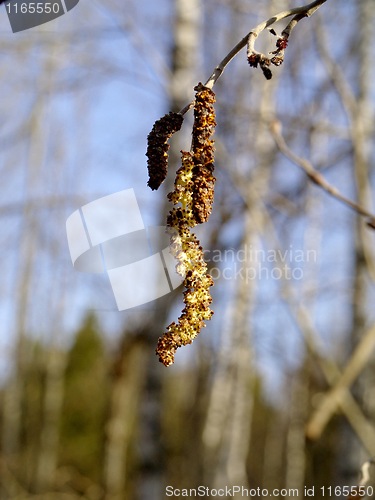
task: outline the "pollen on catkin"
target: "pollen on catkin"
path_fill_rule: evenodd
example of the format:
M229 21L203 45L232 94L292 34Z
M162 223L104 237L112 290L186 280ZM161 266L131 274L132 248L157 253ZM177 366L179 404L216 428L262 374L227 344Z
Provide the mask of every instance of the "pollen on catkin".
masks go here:
M167 221L167 225L171 230L171 241L170 250L177 260L176 271L184 277L184 302L185 306L177 322L171 322L163 336L159 338L156 351L160 361L166 366L173 364L176 351L179 347L192 343L205 325L205 321L212 317L210 288L213 284L212 278L209 274L200 243L191 230L197 224L207 221L211 212L214 195L214 143L212 137L216 123L214 109L215 96L213 91L200 83L195 89L194 120L192 136L192 146L190 152L182 151L182 162L181 167L177 172L173 190L168 196L169 200L177 206L170 211Z

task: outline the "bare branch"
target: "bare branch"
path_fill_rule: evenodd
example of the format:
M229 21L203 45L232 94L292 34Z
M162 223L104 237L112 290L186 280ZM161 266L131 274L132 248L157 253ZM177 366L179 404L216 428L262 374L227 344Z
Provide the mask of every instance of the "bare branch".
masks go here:
M247 56L250 66L257 67L259 64L266 78L271 80L272 74L269 68L272 62L276 67L282 64L284 57L284 52L288 44L288 40L291 33L300 20L306 17L310 17L326 0L321 1L315 1L308 5L282 12L272 17L268 20L260 24L249 33L247 43ZM278 21L290 16L294 16L293 18L282 32L281 37L277 41L276 45L277 49L270 53L274 56L270 58L266 55L255 50L255 42L260 33L266 28Z
M250 31L224 58L215 68L211 75L205 84L206 87L212 89L215 84L222 74L225 68L232 59L248 44L248 57L250 53L256 53L254 48L255 40L264 29L279 21L288 17L295 16L282 33L282 35L288 37L290 33L299 20L305 17L309 17L321 6L328 0L316 0L307 5L283 11L273 16L267 20L259 24ZM192 101L179 112L183 115L191 109L193 105Z
M337 410L348 391L350 386L359 375L366 365L373 353L375 346L375 326L372 326L361 340L344 370L338 378L335 384L322 400L307 424L307 435L315 437L314 439L320 437L327 424Z
M274 120L270 125L270 130L281 153L304 171L311 181L320 187L333 197L341 202L363 217L367 218L368 227L375 228L375 215L362 206L346 197L335 187L330 184L314 167L308 160L300 157L291 150L286 143L281 133L281 125L278 120Z

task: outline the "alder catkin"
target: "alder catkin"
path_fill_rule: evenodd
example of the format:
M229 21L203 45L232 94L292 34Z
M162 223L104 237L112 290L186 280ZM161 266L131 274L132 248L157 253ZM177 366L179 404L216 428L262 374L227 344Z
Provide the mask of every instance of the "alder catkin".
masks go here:
M214 142L211 137L212 137L216 125L214 108L215 96L214 92L210 89L200 84L195 88L196 94L194 113L194 123L193 130L192 149L194 161L193 178L192 180L194 185L193 192L193 212L198 224L207 221L211 213L214 195L214 191L215 177L213 176L214 166Z
M183 122L183 118L182 114L170 112L155 122L152 129L147 138L147 152L146 152L149 177L148 186L153 190L158 189L166 177L168 166L168 152L170 147L167 141L174 133L180 130Z
M213 284L213 279L208 273L202 247L195 235L191 232L191 228L207 220L211 212L214 195L214 143L212 137L216 123L214 109L215 95L211 89L200 84L195 88L194 121L192 139L192 147L190 152L182 151L182 164L176 175L173 192L168 195L169 200L176 205L180 205L170 211L167 221L167 226L172 230L170 250L178 262L176 269L178 273L184 277L184 302L185 306L177 322L171 322L163 336L159 338L156 351L160 361L166 366L173 364L176 350L180 347L191 343L205 325L205 321L212 317L213 311L209 308L212 301L209 289Z

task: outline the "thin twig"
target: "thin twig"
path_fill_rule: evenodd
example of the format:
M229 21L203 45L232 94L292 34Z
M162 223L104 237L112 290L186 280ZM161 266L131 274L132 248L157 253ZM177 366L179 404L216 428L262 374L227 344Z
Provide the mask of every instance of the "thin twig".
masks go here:
M362 206L346 197L335 187L330 184L314 167L307 159L300 157L291 150L286 143L281 133L281 125L279 121L275 120L270 125L270 130L281 153L304 171L311 181L320 187L333 197L346 205L360 215L366 217L368 226L375 229L375 215Z
M249 56L254 53L258 53L255 50L255 41L261 32L276 22L291 16L294 16L282 33L282 36L289 37L292 30L300 20L305 17L309 17L327 0L317 0L305 6L299 7L281 12L270 18L266 21L261 23L252 30L250 32L247 36L247 55Z
M222 74L225 68L232 59L248 44L248 51L254 51L255 40L264 29L279 21L288 17L295 16L285 29L284 32L289 35L291 31L297 22L304 17L309 17L323 4L328 0L316 0L307 5L283 11L271 17L267 20L259 24L254 28L241 40L237 44L224 58L215 68L211 75L206 82L205 86L212 89L215 84ZM183 115L191 109L193 105L193 101L182 109L179 113Z

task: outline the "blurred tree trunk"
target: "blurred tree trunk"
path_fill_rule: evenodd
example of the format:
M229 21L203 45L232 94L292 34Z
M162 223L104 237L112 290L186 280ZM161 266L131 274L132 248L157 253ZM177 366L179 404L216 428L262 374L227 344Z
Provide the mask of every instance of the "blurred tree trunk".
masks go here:
M27 444L35 439L34 431L22 420L25 416L22 411L22 404L24 388L26 366L31 362L32 352L28 349L27 338L28 319L31 308L31 302L33 295L33 281L36 261L37 239L39 224L31 202L34 194L40 182L40 167L43 161L44 151L42 138L45 129L39 115L45 110L39 98L35 100L31 116L28 121L28 155L24 177L25 202L22 213L22 222L19 237L19 265L17 269L15 302L16 306L14 330L16 336L15 347L11 377L4 394L2 429L2 444L4 456L12 461L12 466L16 465L14 460L21 449L28 450ZM27 481L32 481L34 471L35 461L27 459L27 451L21 468L28 476ZM44 84L44 74L42 73L36 86L41 93ZM22 423L26 424L25 441L21 443ZM16 466L21 466L21 458L18 454L19 462Z
M145 372L144 367L147 361L147 350L151 346L145 342L146 337L140 334L125 336L116 362L113 371L113 375L111 383L111 396L109 404L109 413L106 424L106 441L104 461L104 480L105 498L109 500L123 500L125 492L130 497L132 485L126 484L126 480L130 475L127 460L132 439L137 428L137 419L139 415L140 398L144 381Z
M354 38L356 46L356 77L352 86L345 80L344 72L329 55L329 47L319 38L320 51L330 70L331 77L346 113L349 123L348 128L352 151L356 198L359 204L371 210L371 166L372 156L371 142L375 132L371 90L372 77L370 61L372 57L374 12L372 0L362 0L357 4L356 19L356 34ZM354 230L355 238L353 243L355 248L351 306L352 310L352 324L347 357L351 354L368 327L368 301L370 297L370 280L375 280L375 263L372 236L362 219L357 216ZM338 460L336 484L355 484L359 467L368 457L354 426L343 424L341 444ZM363 401L366 408L366 395L373 394L372 389L374 382L374 368L370 365L354 387L357 398ZM371 442L371 436L366 440L363 435L372 431L362 425L362 443Z
M167 314L172 300L168 298L158 300L157 307L146 320L147 325L142 328L142 332L134 333L132 342L125 341L118 364L121 368L113 383L108 427L107 432L105 477L106 499L113 500L122 498L126 490L134 499L145 500L160 500L164 498L165 468L166 461L162 433L162 377L166 369L159 363L155 353L156 340L166 328ZM173 51L172 55L169 109L178 111L192 99L197 58L199 47L201 13L200 0L177 0L174 4L175 11ZM131 430L134 414L138 415L135 429L137 438L136 453L134 460L138 463L137 472L131 485L125 485L125 478L131 476L130 464L126 464L125 457L131 443ZM160 190L160 195L165 196L173 182L173 170L179 159L178 139L174 138L171 144L169 165L171 172ZM163 212L170 209L165 201ZM160 225L165 225L165 220L160 220ZM142 397L138 398L140 389Z
M160 403L162 395L162 376L170 375L164 372L165 368L158 364L153 347L150 352L150 358L146 365L146 382L143 395L140 417L140 440L139 444L140 456L140 476L137 489L137 500L162 500L165 495L165 467L166 461L161 422L162 418L161 412L163 408ZM172 55L169 110L179 111L192 99L195 76L197 72L197 56L200 52L199 48L201 15L201 0L175 0L173 3L175 12L174 23L174 35ZM160 190L164 196L169 191L174 179L175 164L179 161L179 141L177 137L171 144L170 155L170 171L166 181ZM168 306L166 301L166 306L159 308L155 313L150 332L153 343L165 330ZM160 223L165 226L165 219ZM165 206L169 209L169 204Z
M238 484L246 488L255 486L249 484L248 463L251 463L252 441L258 438L251 435L254 406L255 376L252 325L251 317L256 297L257 281L250 275L256 263L252 261L250 248L258 248L262 234L265 230L265 220L263 216L263 200L269 187L270 169L273 147L273 142L267 130L269 120L273 113L272 103L277 80L276 76L271 82L261 81L252 95L256 102L247 101L245 88L239 84L233 108L222 134L226 140L236 143L243 134L247 149L240 152L256 166L249 176L248 170L230 172L236 187L242 198L244 207L243 222L243 231L240 248L246 257L243 262L236 261L240 269L236 268L233 297L228 312L230 319L229 325L223 327L223 344L218 357L218 365L214 376L203 434L203 441L205 445L205 481L216 489L229 484ZM241 13L247 7L239 2L233 5L232 15L233 35L241 24ZM255 108L257 111L252 121L245 126L236 122L235 117L247 111L249 117ZM276 2L271 1L266 8L265 17L274 11ZM258 478L256 485L260 484L262 478Z
M287 432L286 455L286 466L285 489L298 489L298 497L293 496L302 500L305 483L306 466L305 447L305 423L308 409L309 397L307 366L302 366L300 373L291 382L291 392L290 411L289 426Z
M341 83L337 81L337 90L341 93L342 103L346 110L349 120L349 130L353 153L353 169L358 203L371 210L370 174L371 150L370 143L375 131L371 106L371 85L372 79L369 62L372 57L371 49L373 45L373 2L369 0L361 0L358 4L356 26L357 24L357 62L355 88L352 95L344 91ZM374 254L371 244L371 236L368 229L361 218L357 216L355 231L355 249L352 306L352 327L350 347L351 352L367 329L367 304L369 296L369 277L374 281L375 273L375 265ZM348 426L344 424L340 454L338 461L338 484L354 484L358 475L359 466L368 458L365 451L359 443L358 437ZM373 367L369 366L354 388L358 398L364 400L374 382Z
M66 355L58 346L58 336L62 333L61 328L64 322L64 316L67 312L65 308L65 282L61 268L55 267L51 272L52 277L56 273L59 278L54 290L50 289L51 303L51 336L48 343L49 349L45 361L45 381L43 397L42 417L43 425L40 435L39 450L36 458L35 491L42 492L52 490L56 482L56 471L58 466L60 421L64 394L64 372L66 361ZM52 45L46 56L46 68L44 78L44 91L47 108L52 97L60 64L66 58L66 44L59 41ZM58 290L58 303L56 311L53 310L52 298L56 290ZM58 181L65 172L55 172L54 187L58 185ZM51 122L51 116L46 116L47 120Z
M361 205L373 209L370 178L371 172L371 143L375 134L374 115L371 98L373 77L370 62L373 57L373 44L374 40L373 29L375 19L374 12L374 3L370 0L361 0L358 5L358 61L357 84L358 88L357 105L351 119L351 132L353 144L354 170L358 201ZM375 262L372 235L362 220L358 216L356 227L356 242L354 287L353 300L353 321L352 342L355 347L368 327L367 319L368 315L367 306L370 295L369 280L375 281ZM375 376L375 364L371 362L360 379L356 389L359 393L362 400L364 409L373 422L375 418L375 410L373 401ZM366 452L359 446L356 439L351 438L350 442L356 441L346 453L349 462L347 466L352 472L354 479L361 464L368 459Z

